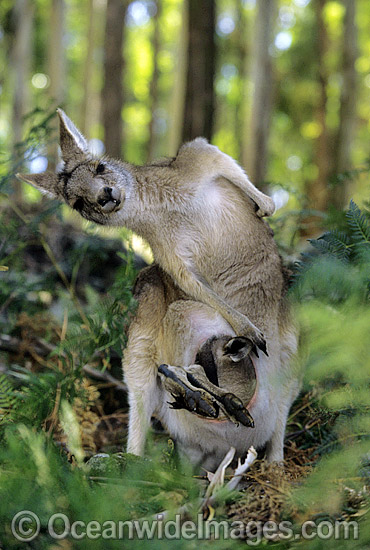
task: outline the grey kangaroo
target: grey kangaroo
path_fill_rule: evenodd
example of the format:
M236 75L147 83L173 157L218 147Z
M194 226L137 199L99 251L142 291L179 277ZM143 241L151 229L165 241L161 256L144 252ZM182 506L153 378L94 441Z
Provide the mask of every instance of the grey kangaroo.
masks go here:
M64 167L58 174L44 173L17 176L48 194L60 198L87 219L103 225L125 226L144 238L151 246L156 264L141 272L134 288L138 302L136 317L131 324L123 361L124 377L128 387L130 408L128 452L143 455L147 430L152 416L157 416L193 462L213 470L232 445L241 457L252 444L257 448L265 446L268 461L282 461L284 436L288 411L299 390L300 376L294 358L297 348L297 332L286 297L286 276L270 228L262 218L274 212L274 202L254 186L240 166L230 157L200 137L182 146L176 157L140 166L104 157L98 160L89 153L86 140L63 111L58 109L60 121L60 143Z

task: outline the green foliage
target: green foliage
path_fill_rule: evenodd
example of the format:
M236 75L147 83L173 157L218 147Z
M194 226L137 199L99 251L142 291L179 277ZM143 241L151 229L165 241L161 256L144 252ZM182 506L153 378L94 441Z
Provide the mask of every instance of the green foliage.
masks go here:
M13 391L13 387L9 379L5 374L1 373L0 376L0 425L6 420L9 415L11 415L16 403L16 399Z
M360 210L358 206L351 200L349 208L345 214L345 223L342 230L334 229L327 232L317 239L310 240L311 245L315 248L316 254L310 253L304 255L304 259L297 264L297 270L300 275L294 291L299 294L301 300L303 296L324 297L328 300L337 302L347 298L356 296L365 301L368 297L370 279L369 275L370 249L370 226L368 213Z
M304 486L295 492L295 503L307 517L319 513L340 514L345 498L342 486L350 487L357 491L368 481L368 474L362 467L367 455L370 429L370 411L368 395L370 383L370 358L368 350L368 340L370 328L369 290L370 256L370 226L367 213L351 201L343 231L333 230L326 233L320 238L311 242L315 249L315 254L305 258L301 263L293 294L299 304L298 309L303 335L302 359L304 363L306 384L315 388L322 405L336 414L336 421L329 437L318 446L317 452L324 456ZM369 531L368 521L360 516L360 530Z
M187 500L196 498L198 490L193 479L181 475L162 462L161 453L157 453L151 460L136 459L131 465L130 457L123 455L122 460L128 465L124 468L110 470L115 477L110 481L108 472L98 478L90 475L90 468L77 468L68 463L65 455L60 453L44 432L36 434L24 425L20 424L6 430L5 442L0 449L0 540L7 549L20 548L19 544L11 533L9 519L21 510L31 510L39 516L41 524L41 532L37 539L37 549L56 548L57 542L47 534L48 519L55 513L66 514L71 523L77 520L87 522L94 520L102 524L106 521L116 522L151 516L165 509L172 511ZM73 542L73 548L100 548L105 549L122 547L126 542L100 538L94 541L87 539ZM145 540L129 543L144 548L155 543ZM171 547L184 547L179 541L171 542ZM33 543L23 543L21 548L34 548ZM63 526L60 521L56 526L56 530L63 531ZM123 537L128 538L127 526Z

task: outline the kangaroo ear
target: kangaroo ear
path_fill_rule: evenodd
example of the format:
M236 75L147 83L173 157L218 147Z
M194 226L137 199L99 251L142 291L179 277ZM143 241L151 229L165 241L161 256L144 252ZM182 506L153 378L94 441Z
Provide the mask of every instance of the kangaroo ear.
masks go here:
M60 193L58 191L58 178L56 174L49 172L42 172L44 173L30 174L15 174L18 179L30 184L43 193L51 197L60 197Z
M80 156L85 156L88 151L88 145L86 140L80 131L76 127L62 109L57 109L60 122L60 145L63 159L66 164L71 162L80 160Z
M250 340L244 337L234 337L227 342L224 347L224 354L230 357L233 362L238 362L245 358L251 351L252 347L252 344Z

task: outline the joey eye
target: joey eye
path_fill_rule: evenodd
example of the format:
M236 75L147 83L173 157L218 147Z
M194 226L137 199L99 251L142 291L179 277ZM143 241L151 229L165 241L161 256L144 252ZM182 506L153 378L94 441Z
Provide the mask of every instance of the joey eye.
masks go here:
M84 200L82 198L78 198L75 202L73 206L73 209L79 212L81 212L84 206Z
M105 165L103 163L99 163L96 168L96 173L99 174L103 173L105 170Z

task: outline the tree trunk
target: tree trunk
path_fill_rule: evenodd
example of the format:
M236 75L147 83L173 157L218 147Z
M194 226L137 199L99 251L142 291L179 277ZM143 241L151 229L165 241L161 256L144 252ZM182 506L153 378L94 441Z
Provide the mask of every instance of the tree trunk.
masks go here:
M65 31L65 0L52 0L51 4L48 59L48 71L50 79L49 95L53 101L58 106L63 103L65 96L66 70L65 48L63 43L63 39ZM48 168L53 171L56 167L58 156L58 146L56 142L49 145L48 150L48 157L49 161ZM52 123L54 132L57 132L57 121L55 116Z
M249 22L246 16L244 4L238 0L236 0L237 26L236 30L237 34L237 51L236 49L237 66L240 84L240 100L236 109L236 116L235 125L239 159L242 164L246 161L245 148L245 140L244 136L248 133L248 111L247 107L248 103L248 96L249 82L248 78L249 68L249 50L251 42L249 35Z
M88 0L88 21L87 44L87 48L85 60L84 77L84 83L82 109L81 132L88 138L90 138L90 130L92 123L92 112L93 98L92 81L94 62L94 48L96 41L95 4L95 0Z
M316 143L316 162L318 169L318 175L316 180L307 184L307 191L308 207L317 210L325 212L328 206L328 197L329 199L328 186L329 180L332 173L332 155L333 151L331 143L331 136L326 122L327 100L328 72L326 66L326 56L328 49L328 36L326 26L323 17L326 0L315 0L314 6L316 11L317 31L317 55L318 69L319 99L316 111L316 119L320 127L321 131ZM304 236L311 236L312 227L309 226L314 224L315 219L313 218L308 221Z
M13 97L12 116L13 138L13 147L16 157L16 145L22 141L23 117L28 109L29 105L28 81L30 74L32 43L33 12L34 6L32 0L17 0L15 4L13 14L15 31L12 52L12 65L14 78ZM14 186L14 198L17 203L22 203L22 186L21 182L15 181Z
M152 44L153 60L153 70L150 85L150 104L151 116L149 124L149 135L147 151L147 160L148 162L155 157L155 152L156 138L155 131L156 111L158 107L158 87L159 75L158 58L160 47L160 15L162 7L162 0L156 0L156 12L154 18L154 28Z
M270 127L272 103L273 75L272 63L269 48L272 41L273 22L276 5L274 0L258 0L255 25L254 44L252 55L253 63L252 78L254 87L249 127L247 147L243 149L242 160L252 181L258 186L265 180L267 166L268 140Z
M215 33L215 19L216 3L212 0L188 0L188 31L189 35L188 50L188 60L186 90L183 131L183 141L187 141L199 136L203 136L210 140L213 132L215 98L213 82L214 82L216 50L214 37Z
M355 64L357 56L357 30L355 21L356 5L356 0L343 0L346 10L344 21L342 68L342 85L340 105L340 119L338 131L336 138L334 157L334 169L336 174L349 170L351 167L351 148L356 117L356 73ZM348 197L348 182L344 181L340 185L336 185L333 190L332 197L333 204L339 209L343 209L346 205Z
M123 96L123 33L125 18L129 2L128 0L108 0L107 4L105 34L104 47L104 83L102 91L102 112L106 152L110 155L114 157L120 158L122 150L122 118Z
M187 59L188 39L188 34L187 30L188 24L188 10L185 2L182 3L182 22L177 47L176 64L170 105L168 139L168 155L175 156L181 143L185 104L186 82Z

